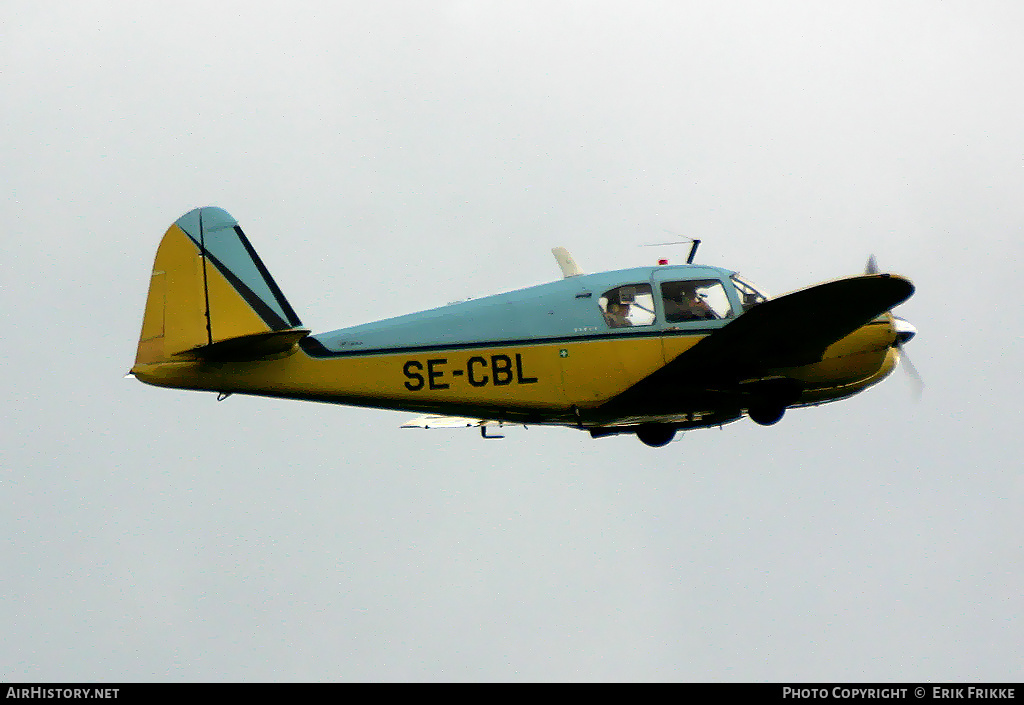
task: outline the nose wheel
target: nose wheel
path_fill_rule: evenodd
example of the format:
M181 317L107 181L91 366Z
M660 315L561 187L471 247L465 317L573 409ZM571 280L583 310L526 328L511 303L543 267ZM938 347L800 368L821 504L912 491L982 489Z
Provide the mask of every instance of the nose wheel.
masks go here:
M666 445L673 440L676 430L673 426L658 424L648 424L641 427L635 432L640 441L651 447L661 447Z
M786 409L785 405L773 404L760 404L750 407L747 411L749 417L756 423L763 426L770 426L780 421L784 414Z

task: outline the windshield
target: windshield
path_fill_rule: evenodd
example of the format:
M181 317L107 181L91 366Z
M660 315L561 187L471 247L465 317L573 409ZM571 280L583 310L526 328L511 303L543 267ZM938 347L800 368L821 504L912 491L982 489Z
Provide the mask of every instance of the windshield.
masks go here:
M767 302L768 296L762 293L750 283L741 278L738 274L734 274L731 278L738 292L742 307L744 312L761 303Z

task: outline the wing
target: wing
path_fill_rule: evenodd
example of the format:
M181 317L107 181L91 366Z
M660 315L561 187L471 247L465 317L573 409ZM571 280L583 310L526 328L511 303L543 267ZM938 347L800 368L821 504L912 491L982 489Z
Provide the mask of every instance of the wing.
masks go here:
M456 428L477 427L488 423L487 421L465 417L459 417L440 415L425 415L408 421L402 424L401 428L421 428L425 429L448 428Z
M689 395L696 400L704 396L738 392L741 381L761 377L774 368L795 367L820 361L826 349L831 345L908 298L915 290L909 280L895 275L882 274L858 276L832 281L770 300L753 308L702 340L657 371L610 401L603 410L610 411L677 403L682 395Z
M402 424L401 428L422 428L426 429L479 427L483 438L488 439L501 439L505 436L498 434L487 434L487 427L501 427L509 425L521 425L499 421L440 415L425 415Z

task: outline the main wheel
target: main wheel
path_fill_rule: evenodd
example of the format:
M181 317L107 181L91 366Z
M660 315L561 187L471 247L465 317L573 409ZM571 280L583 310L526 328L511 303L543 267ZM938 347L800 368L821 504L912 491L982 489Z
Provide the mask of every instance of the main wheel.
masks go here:
M658 424L649 424L640 427L637 431L636 434L640 441L651 447L661 447L667 445L674 437L676 430L673 426Z
M751 407L748 410L748 416L756 423L763 426L768 426L777 423L784 415L786 408L784 405L778 405L764 404Z

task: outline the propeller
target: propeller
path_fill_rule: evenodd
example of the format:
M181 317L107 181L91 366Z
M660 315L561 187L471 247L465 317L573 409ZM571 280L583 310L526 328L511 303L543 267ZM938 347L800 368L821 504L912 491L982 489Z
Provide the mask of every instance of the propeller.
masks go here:
M922 397L924 384L923 379L919 372L904 349L904 344L913 338L917 332L916 327L908 321L898 316L893 315L893 321L896 334L895 344L905 371L909 377L916 400ZM868 259L865 268L865 274L871 275L878 274L879 270L875 256L871 254Z

